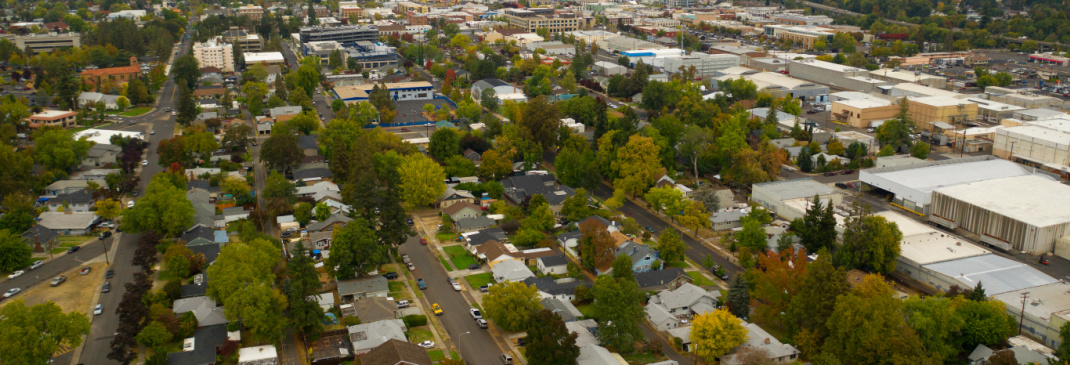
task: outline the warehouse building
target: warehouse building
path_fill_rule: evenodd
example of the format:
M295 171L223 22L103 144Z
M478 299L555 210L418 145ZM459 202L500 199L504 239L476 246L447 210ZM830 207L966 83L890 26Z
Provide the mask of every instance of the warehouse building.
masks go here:
M1019 90L993 86L985 88L985 92L989 100L995 101L1027 108L1044 108L1064 103L1061 99L1049 96L1036 94L1029 90Z
M777 98L788 97L815 103L824 103L828 102L829 87L791 77L783 74L771 72L759 72L755 73L751 70L740 67L733 67L718 71L719 76L718 81L733 80L741 77L754 83L760 91L771 93Z
M1070 320L1070 284L1061 281L1050 284L1012 291L990 296L1005 303L1007 308L1007 313L1022 323L1022 333L1038 339L1048 347L1057 348L1060 344L1060 329L1062 325ZM1022 306L1023 297L1028 305ZM1021 320L1023 308L1024 308L1024 320Z
M836 205L842 203L842 193L826 185L809 178L800 179L770 182L753 185L751 201L759 204L770 211L789 221L803 217L806 209L812 202L816 195L824 205L830 203Z
M431 100L434 95L433 86L430 82L422 81L417 82L388 83L384 84L370 84L334 87L335 98L340 99L346 102L365 101L369 99L369 94L375 85L388 88L391 96L395 101L418 100Z
M975 97L962 98L964 100L978 104L978 115L979 119L983 118L991 122L997 122L1003 119L1011 118L1019 112L1026 111L1025 108L1018 106Z
M1070 173L1070 121L1070 117L1066 120L1056 119L1030 122L1024 125L1002 128L995 130L992 150L994 155L1011 160L1019 161L1065 175Z
M955 92L954 92L912 83L898 83L900 84L880 86L882 93L897 99L905 96L910 97L939 96L943 96L951 98L961 97L963 95Z
M806 80L823 84L851 90L869 92L868 87L860 87L856 85L854 80L848 78L859 77L865 79L870 77L868 70L814 59L808 60L793 60L788 63L788 70L792 76Z
M1054 251L1056 240L1070 233L1070 188L1048 177L1039 175L1023 175L975 182L940 188L932 191L929 220L951 229L960 228L978 235L981 242L1006 250L1011 250L1034 254L1046 254Z
M933 263L924 265L923 281L941 291L948 291L952 285L956 285L963 289L976 287L977 283L981 283L987 295L991 296L1003 293L1055 283L1059 281L1027 265L992 253Z
M879 69L870 73L870 76L876 79L886 81L893 84L904 83L911 83L939 89L946 89L947 79L943 77L923 73L920 71L907 71L895 69Z
M739 56L723 54L710 54L694 52L687 55L673 57L655 58L649 63L663 73L672 74L679 73L681 68L685 68L695 67L695 77L713 77L717 71L741 65Z
M870 96L872 97L835 101L831 102L831 114L834 119L856 128L870 128L872 123L876 121L881 121L893 118L898 114L900 107L898 104L893 104L892 101Z
M938 161L925 161L921 163L898 166L873 168L860 170L859 179L864 184L894 194L893 204L921 215L928 214L933 191L939 188L1008 177L1031 175L1031 169L1015 163L990 156L975 156L957 159Z
M932 131L934 127L944 129L954 129L954 125L964 124L975 119L978 111L978 104L965 100L943 96L924 96L922 97L909 97L908 108L910 116L917 126L918 130Z
M596 61L592 67L592 70L600 74L608 76L619 75L623 75L628 72L628 68L618 64L602 61Z

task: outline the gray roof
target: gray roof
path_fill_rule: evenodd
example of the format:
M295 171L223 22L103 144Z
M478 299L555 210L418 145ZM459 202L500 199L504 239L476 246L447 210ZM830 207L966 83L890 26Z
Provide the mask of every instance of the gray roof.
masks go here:
M574 190L566 186L555 187L554 176L546 175L523 175L521 176L515 176L502 180L502 184L505 189L505 195L515 203L519 204L525 199L536 194L541 194L552 205L559 205L566 199L574 194Z
M199 223L194 225L189 229L184 232L181 237L182 240L187 242L187 244L197 238L203 238L210 241L214 240L214 229Z
M391 339L397 339L401 341L408 341L404 333L407 329L403 321L399 319L391 319L361 324L348 327L349 336L355 352L362 352L374 348Z
M86 188L91 180L85 179L69 179L67 180L62 180L56 181L46 187L45 186L45 190L61 190L69 188Z
M328 217L328 219L320 222L309 223L305 228L310 232L314 232L321 231L329 225L334 223L341 222L345 225L344 223L347 223L353 220L353 219L341 214L335 213Z
M762 189L776 195L782 200L787 200L801 198L811 198L816 195L829 195L835 192L831 187L820 183L810 178L797 179L762 183L753 185L753 190Z
M209 264L213 263L216 259L221 251L222 247L221 243L212 242L208 242L210 243L193 246L188 248L195 254L202 254L206 260L205 262Z
M396 318L395 313L397 309L397 304L393 301L383 297L368 297L356 301L352 303L357 313L362 322L375 322L375 321L392 319ZM333 294L328 293L331 298L333 299Z
M92 194L85 189L59 195L49 200L48 204L61 204L64 202L71 204L87 204L94 201Z
M497 264L492 269L492 274L495 279L500 282L509 281L525 281L534 277L534 275L526 265L519 261L515 260L507 260Z
M566 265L568 264L568 258L564 255L554 255L552 256L541 257L537 259L537 260L542 262L544 266L551 267L553 266Z
M87 153L87 157L95 157L99 158L109 153L119 154L122 150L122 147L116 145L106 144L95 144L91 146Z
M281 107L272 108L268 111L272 117L277 117L283 115L290 115L299 114L303 111L301 106L283 106Z
M246 207L238 206L234 206L236 207L231 207L222 209L222 214L224 217L229 216L233 216L247 214L250 212L244 208Z
M479 216L477 217L460 219L455 222L458 229L466 231L476 229L493 227L495 223L494 220L485 216Z
M510 84L501 79L493 78L487 78L474 82L472 87L476 87L480 89L493 88L497 86L510 86Z
M708 291L702 289L690 283L685 283L678 288L671 290L664 290L656 294L657 302L663 304L667 309L689 307L694 304L702 297L709 296L715 299L721 295L718 291L716 296Z
M672 267L661 270L656 270L639 273L634 273L635 278L641 289L658 287L678 278L681 276L687 276L683 269Z
M298 147L301 149L318 149L318 145L316 137L311 135L299 135L298 142Z
M351 295L361 293L370 293L387 292L389 291L388 280L384 277L380 275L372 275L354 279L338 281L337 289L340 296Z
M495 227L493 228L485 229L466 237L469 245L476 246L480 245L492 239L501 242L505 241L507 237L506 233L501 228Z
M39 224L47 228L54 230L71 230L88 229L98 218L94 213L88 212L59 213L57 212L44 212L39 217Z
M551 276L544 276L540 277L530 277L522 281L529 286L534 286L541 291L551 295L570 295L574 294L577 287L582 286L590 286L585 282L577 280L571 281L565 281L569 279L561 279L561 282L557 281Z
M168 354L168 365L200 365L215 364L217 359L217 348L223 345L227 338L226 324L217 324L219 325L202 326L194 332L194 349L191 351L186 351Z
M294 179L301 180L317 178L328 178L334 176L327 163L320 163L308 163L299 165L293 169L293 175Z
M224 315L224 310L222 306L217 306L216 302L210 298L205 296L178 299L173 302L173 312L177 315L192 311L197 318L199 326L208 326L228 323Z
M39 224L38 223L22 234L23 241L34 246L37 242L46 243L58 238L58 235L54 231Z
M988 254L925 265L926 269L940 273L960 282L960 287L969 288L975 287L980 281L989 296L1012 291L1056 283L1058 280L1023 263L992 254Z
M619 363L610 351L603 347L589 343L588 345L580 346L580 354L576 359L578 365L618 365Z
M801 352L791 345L782 343L763 329L757 325L752 323L745 323L745 327L748 329L747 342L740 346L737 350L746 347L758 348L767 351L771 358L782 358L791 356L793 354L797 355ZM727 365L732 365L737 364L735 354L726 356L721 363Z
M656 251L652 250L648 246L634 242L629 240L621 244L616 251L616 255L625 255L629 256L634 264L647 257L657 257Z
M571 302L555 298L543 298L540 302L544 308L559 315L563 321L568 322L575 321L578 317L582 317L582 314Z
M740 221L743 216L745 215L743 211L738 209L726 211L721 211L713 213L710 217L710 221L713 223L724 223Z

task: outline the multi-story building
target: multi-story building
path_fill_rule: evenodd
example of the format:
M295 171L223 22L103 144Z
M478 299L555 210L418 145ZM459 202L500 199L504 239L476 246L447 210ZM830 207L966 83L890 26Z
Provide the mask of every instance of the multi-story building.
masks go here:
M804 26L823 26L832 24L832 19L823 15L809 15L787 14L781 14L775 17L774 21L779 24L797 25Z
M233 45L228 43L221 42L219 38L213 38L208 41L203 43L195 43L192 48L194 57L198 60L198 64L203 67L216 67L225 72L234 72L234 63Z
M659 0L658 2L669 7L690 7L695 5L695 0Z
M339 2L339 14L341 18L348 19L354 15L358 17L363 16L363 9L360 7L358 2Z
M257 53L243 52L243 57L247 66L251 66L257 64L263 64L266 66L281 65L287 62L281 52L259 52Z
M40 113L32 115L28 118L28 125L30 128L51 127L70 127L76 125L76 118L78 113L73 111L45 110Z
M426 13L430 12L430 7L426 5L405 1L402 1L397 3L396 9L399 14L418 13Z
M233 44L237 44L242 52L258 52L262 51L263 45L260 37L255 34L249 34L244 31L239 29L236 27L232 27L223 33L223 42Z
M582 18L571 12L557 13L551 8L530 8L528 9L507 9L503 12L505 17L510 24L527 30L533 32L540 28L546 28L552 33L576 31L581 29L583 21Z
M998 129L995 132L995 138L993 144L993 154L1000 157L1040 166L1048 170L1053 170L1064 175L1070 173L1070 116L1064 116L1059 118L1027 122L1023 125Z
M24 50L28 47L35 53L46 52L50 52L57 49L66 48L73 48L80 47L80 34L76 33L70 33L66 34L31 34L23 36L12 34L0 34L0 39L6 39L12 42L20 50Z
M300 38L302 43L312 42L333 41L338 42L344 46L349 46L361 41L375 42L379 40L379 31L375 26L357 25L330 28L318 27L304 27L300 29Z
M329 10L326 6L320 5L316 5L313 7L317 18L321 18L328 17L331 15ZM306 17L308 17L307 7L302 8L302 14Z
M247 16L250 20L259 21L263 16L264 10L262 7L250 4L238 7L237 12L239 16Z
M908 104L910 116L920 130L929 131L935 127L945 130L975 119L978 112L977 104L966 100L940 96L929 96L925 97L908 97Z
M302 50L304 55L307 56L314 55L320 57L321 62L325 63L329 61L330 55L335 51L342 53L343 61L345 61L346 50L341 44L335 41L325 41L323 42L308 42L303 44Z
M836 31L830 29L811 26L779 25L765 25L764 30L765 36L770 36L780 40L789 40L801 45L806 48L812 48L815 42L819 41L823 41L827 44L831 43L832 38Z
M376 43L361 41L346 50L345 57L354 59L364 68L390 68L397 67L399 62L399 58L395 48L386 45L382 43Z
M391 96L395 101L416 100L431 100L434 96L434 87L430 82L422 81L417 82L410 82L379 84L370 84L334 87L335 98L340 99L346 102L367 101L370 93L374 86L385 87L388 89Z
M80 75L85 84L96 85L100 85L104 83L118 82L120 84L126 83L133 79L141 76L142 70L138 62L136 57L130 57L130 65L126 66L108 68L90 69L83 71Z

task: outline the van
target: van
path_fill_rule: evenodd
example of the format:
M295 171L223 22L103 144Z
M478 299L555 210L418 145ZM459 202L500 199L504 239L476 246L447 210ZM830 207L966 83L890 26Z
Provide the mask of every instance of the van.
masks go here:
M513 360L511 356L508 354L505 353L501 354L500 358L504 364L508 365L512 365L513 364Z

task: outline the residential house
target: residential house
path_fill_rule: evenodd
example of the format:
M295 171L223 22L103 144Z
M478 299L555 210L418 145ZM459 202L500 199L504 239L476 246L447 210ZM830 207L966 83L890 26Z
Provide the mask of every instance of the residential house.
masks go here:
M335 297L334 297L333 293L328 292L314 295L308 298L315 300L324 311L325 313L331 310L336 307Z
M103 103L106 110L111 110L118 109L118 101L119 95L111 95L95 92L83 92L78 96L77 101L79 108L88 109L95 109L98 103Z
M733 353L722 358L721 363L725 365L736 365L741 364L741 360L735 354L747 348L752 348L765 350L771 360L778 363L790 363L797 359L801 353L798 349L791 345L782 343L756 324L743 322L744 325L748 331L747 342L734 349Z
M300 223L296 221L294 215L290 214L288 215L284 215L276 216L276 224L280 232L294 231L300 229Z
M292 168L292 173L294 182L301 181L308 183L329 179L334 176L327 163L323 162L318 163L304 163Z
M1015 360L1018 364L1049 364L1057 361L1049 355L1042 353L1023 345L1016 345L1001 351L1005 351L1009 350L1013 353ZM996 351L983 344L979 344L968 356L968 364L973 365L982 365L986 363L989 358L996 354Z
M673 290L667 289L650 298L646 307L647 319L657 330L662 331L678 327L681 319L689 319L694 316L714 311L718 305L719 292L712 293L690 283L686 283Z
M505 190L504 195L506 199L515 205L521 205L527 199L534 195L539 194L543 196L548 202L551 209L555 214L559 212L565 199L574 195L573 189L566 186L556 186L554 177L550 175L544 175L536 174L532 175L515 176L504 179L501 182Z
M476 204L477 200L470 192L463 190L457 190L451 187L447 187L443 194L436 202L436 206L441 209L446 208L454 204L465 203Z
M519 282L535 276L526 265L517 260L508 260L497 264L492 269L492 275L496 282Z
M210 86L201 86L194 89L192 94L194 99L198 100L211 99L222 99L226 92L226 88L221 85L212 85Z
M73 179L69 180L60 180L53 183L44 188L44 195L49 196L57 196L62 194L85 190L88 188L88 183L94 180ZM97 181L99 185L103 182Z
M236 206L222 209L222 214L217 217L217 222L221 219L225 224L242 219L248 218L250 211L241 206Z
M57 246L59 242L57 233L39 224L36 224L21 235L22 241L32 247L34 252L43 252Z
M671 338L677 338L681 339L681 344L680 348L685 352L689 352L693 351L692 342L690 338L691 326L681 327L671 328L666 331Z
M298 115L302 112L302 106L280 106L268 110L268 114L273 118L275 122L282 122L293 118Z
M226 324L218 324L209 326L200 326L194 333L193 338L186 338L183 342L183 351L174 353L168 353L168 365L213 365L217 363L217 357L218 351L231 336L226 329Z
M354 354L359 356L369 352L373 349L392 339L400 341L406 341L407 339L405 332L407 328L403 321L399 319L392 319L360 324L348 327L348 331Z
M366 353L360 357L360 365L432 365L433 363L427 351L415 344L396 339L390 339Z
M238 361L237 365L279 365L281 362L277 350L274 345L264 345L255 347L241 348L239 351Z
M559 246L561 246L567 252L573 256L579 257L579 253L577 250L578 245L582 237L582 233L578 230L574 230L576 231L571 231L562 233L556 236L557 241Z
M589 286L586 282L570 278L555 279L551 276L536 277L532 276L521 281L530 286L534 286L539 289L540 296L544 298L553 298L570 301L575 299L575 291L577 287L584 286Z
M747 214L743 209L729 209L715 212L710 216L711 226L714 231L723 231L742 227L741 218Z
M380 275L372 275L354 279L344 280L338 281L337 290L342 302L350 302L361 299L371 297L386 297L389 291L388 280L384 277Z
M570 333L575 333L577 337L575 344L580 347L590 344L597 345L601 342L596 337L598 330L598 325L596 321L592 319L584 319L564 323Z
M631 240L627 240L617 246L616 251L616 256L627 255L632 261L632 266L633 272L643 272L652 270L654 263L658 260L658 256L657 252L642 244L637 243ZM596 268L599 275L607 274L612 271L611 264Z
M299 198L304 197L311 197L314 201L319 202L327 198L342 200L339 187L336 183L329 181L321 181L311 184L297 187L295 191L295 196Z
M256 125L256 130L258 135L269 135L273 127L274 123L272 119L267 117L263 117L258 119Z
M485 216L478 216L476 217L459 219L454 222L455 229L461 232L471 232L486 229L493 227L497 223L492 219Z
M684 284L693 282L693 278L685 273L683 269L671 267L667 269L633 273L641 290L646 291L652 291L673 290L678 288Z
M621 361L618 360L616 356L607 349L596 344L588 344L580 347L580 353L576 360L577 365L622 365Z
M49 210L53 212L89 212L94 206L96 200L93 198L93 194L87 189L61 194L48 200L46 204Z
M101 166L108 164L116 164L118 156L122 151L122 147L116 145L104 144L95 144L89 149L85 158L83 159L82 166L92 168L90 167Z
M466 149L461 155L474 163L476 167L480 166L482 161L481 154L471 149Z
M542 257L537 259L537 267L540 273L547 275L562 275L567 274L567 265L569 261L565 255L559 254L557 255Z
M352 305L361 321L366 323L397 318L399 318L396 312L398 309L395 302L385 297L367 297L353 302Z
M479 206L469 202L464 201L448 205L448 206L441 208L441 212L450 216L451 219L455 222L467 218L474 218L480 216L483 210Z
M181 285L179 298L185 298L202 297L207 295L207 276L203 274L198 274L194 276L194 283Z
M490 228L471 233L462 234L466 242L466 249L475 254L476 252L476 248L490 241L504 242L507 241L508 237L502 228L494 227L495 228Z
M559 315L564 322L573 322L584 315L568 300L564 300L556 298L542 298L540 301L544 309L550 310L550 311Z
M474 253L478 259L484 262L493 269L497 265L506 261L517 261L522 263L521 259L509 254L512 252L503 244L495 240L490 240L483 244L476 247Z
M58 235L85 235L90 233L93 224L97 222L99 218L95 213L89 212L59 213L61 212L44 212L38 216L38 223L39 225L52 231Z
M207 296L178 299L173 302L173 310L176 315L180 315L187 312L193 312L197 319L199 327L209 326L228 323L224 315L224 308Z
M298 139L298 148L302 150L303 154L306 156L315 156L319 154L319 148L317 140L315 136L309 135L300 135Z
M312 365L337 365L354 358L347 330L343 329L341 330L325 331L319 334L318 339L307 344L310 354L310 360Z
M331 232L337 228L343 227L353 219L341 214L333 214L325 220L321 222L312 222L305 226L308 232Z

